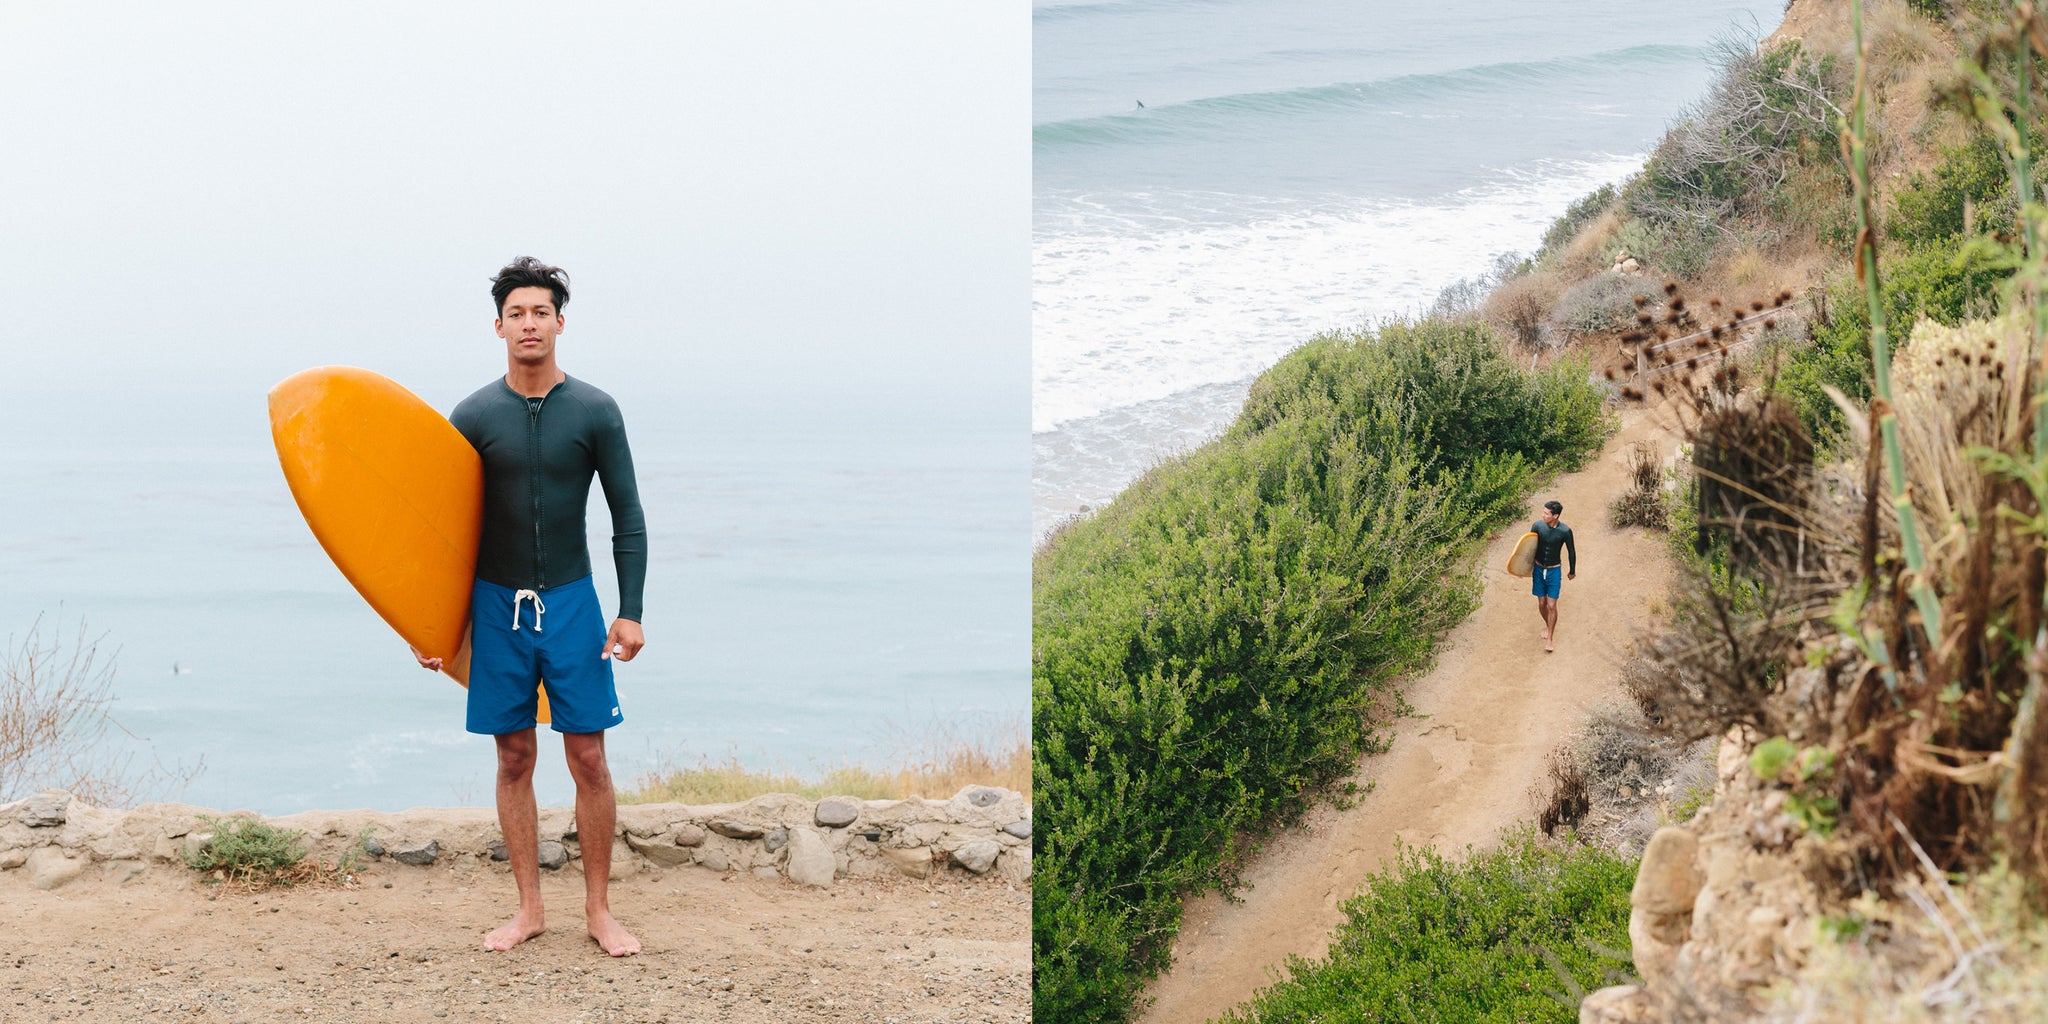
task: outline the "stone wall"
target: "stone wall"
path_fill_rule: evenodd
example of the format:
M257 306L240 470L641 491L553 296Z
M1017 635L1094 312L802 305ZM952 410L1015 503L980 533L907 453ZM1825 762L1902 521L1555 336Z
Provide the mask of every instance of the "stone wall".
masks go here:
M943 872L1027 882L1031 875L1031 806L1021 793L971 785L949 799L860 800L835 796L816 802L781 793L722 805L649 804L620 806L613 844L613 877L626 877L644 868L695 866L719 872L742 872L814 886L831 886L837 878L902 875L920 878ZM37 888L52 889L92 871L122 882L166 864L184 872L183 855L209 841L202 816L223 817L210 809L180 804L152 804L125 811L94 807L55 791L0 805L0 870L24 870ZM505 868L505 852L493 809L445 808L388 813L369 811L315 811L264 820L276 827L303 832L310 856L333 862L352 851L397 870L465 860ZM543 870L579 868L582 845L570 808L541 808L539 824Z

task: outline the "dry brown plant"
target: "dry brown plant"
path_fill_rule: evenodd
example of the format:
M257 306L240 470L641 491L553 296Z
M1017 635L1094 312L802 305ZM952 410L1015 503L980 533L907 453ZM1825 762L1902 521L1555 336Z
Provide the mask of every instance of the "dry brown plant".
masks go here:
M170 770L157 765L143 770L134 766L134 752L116 749L116 735L135 738L111 716L115 667L112 656L102 659L99 648L102 637L89 636L83 622L67 644L60 631L52 628L45 639L40 616L17 645L10 636L4 668L0 668L0 803L48 789L66 790L85 803L119 808L166 790L180 789L200 769Z

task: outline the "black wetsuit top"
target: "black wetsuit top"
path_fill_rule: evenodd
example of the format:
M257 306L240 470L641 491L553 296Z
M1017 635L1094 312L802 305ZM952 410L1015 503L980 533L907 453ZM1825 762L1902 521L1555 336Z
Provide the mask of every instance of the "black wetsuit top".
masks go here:
M1576 575L1576 549L1571 529L1561 523L1554 529L1538 519L1530 528L1538 539L1534 559L1536 565L1546 567L1557 567L1560 563L1560 547L1569 551L1571 562L1569 573Z
M613 525L612 547L620 592L617 617L640 622L647 557L645 525L621 413L613 399L602 390L568 377L539 399L519 395L500 377L460 402L449 419L480 454L484 469L484 514L476 574L481 580L509 588L543 590L592 574L586 534L586 506L593 473L602 484Z

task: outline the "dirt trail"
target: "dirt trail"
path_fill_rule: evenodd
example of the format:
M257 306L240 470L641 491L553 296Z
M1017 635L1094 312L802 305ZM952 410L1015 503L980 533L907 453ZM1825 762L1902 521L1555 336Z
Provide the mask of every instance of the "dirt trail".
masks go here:
M160 865L125 883L89 875L50 893L32 889L23 869L0 874L0 1021L383 1022L387 1021L618 1022L1021 1022L1030 1020L1029 889L987 879L843 879L827 891L694 867L641 871L613 882L611 904L645 944L643 954L616 960L603 955L583 932L581 876L568 869L542 877L550 931L507 953L484 953L480 937L510 913L514 883L502 871L465 864L418 869L380 863L364 874L356 887L220 893L177 867Z
M1493 843L1502 827L1533 818L1538 809L1532 784L1544 775L1548 754L1576 733L1590 707L1618 693L1615 665L1623 645L1665 591L1670 573L1664 536L1640 529L1616 530L1607 525L1607 504L1627 487L1626 456L1632 441L1653 439L1668 452L1672 443L1656 413L1631 409L1597 461L1544 487L1531 506L1553 497L1562 502L1579 547L1579 576L1563 587L1556 653L1545 655L1530 585L1500 570L1526 526L1514 525L1493 539L1483 559L1484 592L1480 608L1450 634L1436 667L1407 690L1415 714L1396 723L1390 752L1364 761L1355 779L1375 787L1348 811L1318 806L1301 826L1280 835L1242 876L1250 886L1235 905L1212 893L1189 904L1176 946L1173 967L1152 984L1143 1024L1193 1024L1218 1016L1279 978L1288 954L1320 957L1343 917L1339 907L1372 872L1391 865L1397 840L1454 854Z

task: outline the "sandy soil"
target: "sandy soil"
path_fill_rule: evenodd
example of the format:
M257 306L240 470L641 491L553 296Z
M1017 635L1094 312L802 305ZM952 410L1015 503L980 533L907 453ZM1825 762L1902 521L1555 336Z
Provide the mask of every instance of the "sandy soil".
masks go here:
M582 878L572 869L543 875L550 931L507 953L484 953L480 937L511 914L514 887L508 874L476 866L416 868L380 863L351 887L220 893L179 868L160 865L125 883L89 875L49 893L30 888L25 871L0 872L0 1021L419 1021L600 1022L735 1021L1009 1022L1030 1020L1029 888L998 880L841 880L829 891L692 867L642 872L613 882L612 907L645 944L642 955L615 960L602 954L582 929Z
M1579 547L1579 575L1563 586L1556 653L1545 654L1530 584L1500 570L1526 526L1516 525L1494 538L1483 559L1485 587L1481 608L1452 632L1436 667L1406 691L1415 714L1396 723L1390 752L1364 761L1355 779L1374 788L1347 811L1321 805L1300 826L1277 836L1243 876L1250 887L1235 904L1214 893L1189 903L1171 967L1147 991L1155 1001L1141 1018L1144 1024L1186 1024L1218 1016L1279 978L1287 955L1321 957L1343 916L1339 906L1374 872L1391 866L1398 842L1451 852L1490 845L1504 827L1534 818L1548 755L1578 732L1591 706L1617 695L1616 666L1626 640L1666 591L1670 572L1663 534L1607 526L1607 505L1627 487L1626 453L1636 439L1654 440L1669 454L1668 415L1632 409L1598 461L1541 489L1531 508L1552 497L1562 502Z

